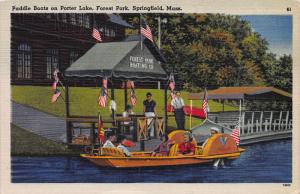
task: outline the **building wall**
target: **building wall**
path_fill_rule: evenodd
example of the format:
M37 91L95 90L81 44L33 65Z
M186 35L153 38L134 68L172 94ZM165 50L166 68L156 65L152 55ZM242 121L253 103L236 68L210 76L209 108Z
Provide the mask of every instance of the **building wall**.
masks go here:
M91 36L92 28L96 27L103 30L102 35L103 42L119 41L125 38L125 27L111 22L106 14L21 14L11 14L11 84L47 85L53 81L50 74L47 78L47 64L48 62L48 67L51 61L54 67L57 62L59 70L62 72L68 67L70 66L70 63L80 57L96 43L95 39ZM50 73L48 68L48 74Z

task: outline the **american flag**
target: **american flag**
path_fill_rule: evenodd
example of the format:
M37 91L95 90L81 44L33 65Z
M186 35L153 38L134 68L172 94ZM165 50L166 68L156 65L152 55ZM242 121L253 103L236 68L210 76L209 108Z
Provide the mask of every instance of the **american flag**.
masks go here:
M102 83L101 93L99 97L99 105L102 107L106 107L107 97L107 91L108 93L107 88L107 78L103 78Z
M136 105L137 101L136 93L135 92L134 87L135 89L134 82L132 81L130 81L131 93L130 100L131 98L131 103L134 107Z
M55 89L55 91L51 99L52 104L53 103L56 102L59 96L61 95L61 91L59 89Z
M52 85L52 89L55 90L57 89L57 84L59 83L55 80Z
M57 68L55 68L54 72L53 70L53 75L54 81L52 85L52 90L54 90L54 94L52 96L51 101L52 103L56 102L58 98L61 94L61 92L57 87L57 86L59 82L59 76L58 78L59 69Z
M100 115L99 113L98 130L98 135L99 141L102 143L100 144L104 144L105 140L105 133L103 121L101 116Z
M175 75L171 74L169 80L169 86L171 91L173 91L175 88L175 81L174 76Z
M147 23L143 20L145 19L141 19L141 26L140 30L142 35L144 36L152 42L153 42L153 38L151 30Z
M97 41L102 42L102 40L100 32L97 28L94 27L92 31L92 35L94 39L95 38Z
M238 121L234 129L235 130L233 130L231 135L236 142L237 145L241 144L240 143L240 122Z
M171 74L169 80L169 87L171 92L171 96L173 100L176 96L174 93L175 85L175 81L174 76L175 75Z
M205 88L204 94L202 106L202 108L204 112L205 117L207 118L209 110L209 107L207 97L207 92Z

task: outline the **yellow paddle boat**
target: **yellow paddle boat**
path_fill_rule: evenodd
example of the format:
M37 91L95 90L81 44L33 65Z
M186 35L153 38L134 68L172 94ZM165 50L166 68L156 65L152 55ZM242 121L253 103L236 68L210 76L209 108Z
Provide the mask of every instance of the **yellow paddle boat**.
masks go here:
M180 130L176 130L168 135L170 141L174 143L170 149L168 156L152 156L150 152L132 152L132 157L127 157L122 151L117 148L101 148L94 150L92 154L81 154L81 157L85 158L97 165L103 167L126 168L148 167L169 166L184 165L197 164L201 164L213 162L219 159L223 159L232 160L237 158L246 150L237 146L235 141L230 135L226 134L215 134L208 139L207 143L203 146L198 146L194 138L192 142L196 145L195 154L187 156L183 155L178 155L178 145L184 141L184 135L187 131Z

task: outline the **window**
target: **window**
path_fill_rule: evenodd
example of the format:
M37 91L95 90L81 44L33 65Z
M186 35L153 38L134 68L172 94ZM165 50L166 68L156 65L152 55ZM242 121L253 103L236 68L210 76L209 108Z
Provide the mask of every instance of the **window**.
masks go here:
M71 24L76 25L76 18L74 13L73 13L70 15L71 19Z
M67 14L63 13L62 16L62 22L67 23Z
M52 79L52 75L53 71L57 68L59 68L58 55L58 49L48 49L46 55L47 55L46 59L47 69L47 77L48 79Z
M70 51L70 65L76 61L77 60L79 56L79 52L74 50Z
M85 18L84 26L87 28L90 28L90 16L89 15L85 15L84 19Z
M110 33L109 34L109 29L106 25L104 28L104 34L107 38L108 37Z
M107 37L115 37L115 33L116 34L114 29L110 27L106 26L104 28L104 35Z
M115 37L115 30L114 29L110 29L110 35L111 37Z
M83 14L77 14L78 27L79 26L83 26Z
M52 19L52 14L46 14L46 16L48 19Z
M32 78L32 57L31 48L28 44L24 43L22 43L18 46L17 57L17 77L19 78L23 78L28 79Z

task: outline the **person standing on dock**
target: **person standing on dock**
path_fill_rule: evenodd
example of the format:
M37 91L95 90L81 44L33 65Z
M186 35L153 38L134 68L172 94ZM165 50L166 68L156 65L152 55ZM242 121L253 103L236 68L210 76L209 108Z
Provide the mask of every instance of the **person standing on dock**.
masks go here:
M150 137L154 137L154 117L156 117L158 116L156 110L156 102L152 99L152 95L149 91L146 95L147 99L143 101L144 109L144 113L145 117L148 117L147 121L148 127L150 130Z
M172 99L171 104L174 109L175 118L178 130L179 129L185 129L185 120L184 105L184 101L182 97L181 98L181 93L178 91L176 91L175 94L176 94L175 98Z

